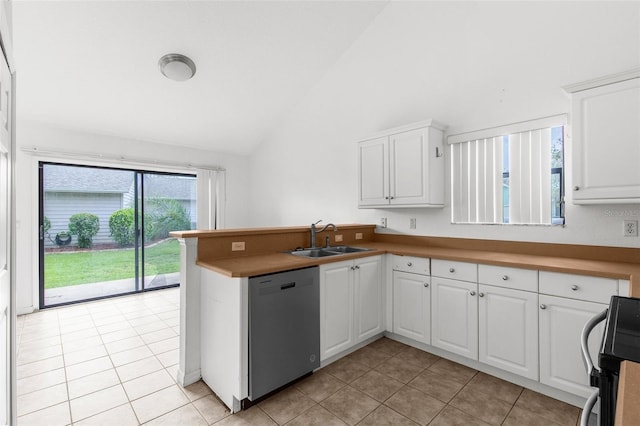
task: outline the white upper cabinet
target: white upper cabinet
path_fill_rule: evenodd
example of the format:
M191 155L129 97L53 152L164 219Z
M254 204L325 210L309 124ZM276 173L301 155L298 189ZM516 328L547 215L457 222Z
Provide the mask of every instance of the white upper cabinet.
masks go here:
M443 133L445 126L428 119L427 121L385 131L372 138L359 142L359 208L392 207L444 207L444 166Z
M640 69L628 73L565 87L572 97L572 110L573 180L571 189L574 204L617 203L640 203L640 105Z

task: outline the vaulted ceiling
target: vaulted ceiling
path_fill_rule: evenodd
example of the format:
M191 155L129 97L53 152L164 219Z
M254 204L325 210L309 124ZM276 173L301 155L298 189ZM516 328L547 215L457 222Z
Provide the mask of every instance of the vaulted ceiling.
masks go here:
M13 40L17 77L17 115L19 119L96 133L240 154L249 154L324 75L388 3L379 1L256 1L34 1L18 0L13 3ZM177 82L167 79L158 70L158 59L168 53L184 53L196 63L197 71L192 80Z

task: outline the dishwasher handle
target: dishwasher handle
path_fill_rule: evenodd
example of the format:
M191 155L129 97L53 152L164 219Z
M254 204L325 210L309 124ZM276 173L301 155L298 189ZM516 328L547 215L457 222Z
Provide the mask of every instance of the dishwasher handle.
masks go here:
M599 372L594 365L590 353L589 354L588 339L590 334L595 327L606 318L608 309L606 309L599 313L589 320L585 325L582 331L581 336L581 348L584 361L586 365L587 372L591 377L594 371L597 375Z

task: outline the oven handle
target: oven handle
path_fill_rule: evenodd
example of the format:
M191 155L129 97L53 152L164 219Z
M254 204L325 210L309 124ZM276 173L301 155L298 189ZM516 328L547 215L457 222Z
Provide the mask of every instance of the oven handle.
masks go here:
M599 389L596 389L589 397L586 402L581 415L580 422L580 426L588 426L589 418L592 411L598 398L599 394Z
M599 372L595 367L592 360L590 353L589 354L588 339L589 335L596 326L601 322L606 319L608 309L604 310L589 320L585 325L582 331L581 336L581 347L583 356L586 366L587 370L587 374L591 374L593 370L599 373Z

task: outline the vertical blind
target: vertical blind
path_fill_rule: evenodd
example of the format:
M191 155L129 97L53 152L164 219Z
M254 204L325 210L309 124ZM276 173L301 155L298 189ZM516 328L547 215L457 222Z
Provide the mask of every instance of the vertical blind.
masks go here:
M451 177L452 219L453 223L474 223L551 224L551 128L566 125L566 115L560 115L521 123L457 135L449 137L451 157Z

